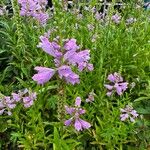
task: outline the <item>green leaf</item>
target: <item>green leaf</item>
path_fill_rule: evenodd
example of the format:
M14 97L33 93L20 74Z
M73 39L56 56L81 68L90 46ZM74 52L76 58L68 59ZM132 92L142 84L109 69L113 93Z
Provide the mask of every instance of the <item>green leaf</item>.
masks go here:
M62 150L60 140L59 134L56 127L54 127L54 141L53 146L54 150Z
M142 97L135 99L134 102L137 102L150 99L150 97Z

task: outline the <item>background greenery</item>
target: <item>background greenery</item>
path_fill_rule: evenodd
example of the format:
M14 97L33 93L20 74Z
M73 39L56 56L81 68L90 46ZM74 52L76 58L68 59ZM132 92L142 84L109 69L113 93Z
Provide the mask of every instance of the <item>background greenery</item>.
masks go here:
M8 15L0 16L0 92L5 95L10 95L12 91L16 91L25 88L29 88L38 93L38 97L33 106L29 109L25 109L20 105L15 109L12 116L0 116L0 149L26 149L28 150L33 149L48 150L52 149L57 150L97 150L102 149L115 150L144 150L150 148L150 35L150 11L144 11L143 7L137 8L135 3L130 3L122 10L121 14L122 18L120 23L116 24L111 21L111 16L117 11L110 7L105 22L98 21L94 18L94 14L90 11L82 9L82 20L72 10L68 11L63 11L59 3L55 0L55 10L54 14L48 22L46 27L41 27L31 18L25 18L17 16ZM82 49L90 49L91 53L91 60L94 65L94 71L89 73L84 72L80 74L81 82L79 85L67 85L66 90L67 96L66 103L70 105L74 104L75 96L80 96L83 100L82 105L87 111L85 119L91 123L92 127L88 130L77 133L73 127L64 127L63 133L59 133L60 125L57 118L56 106L58 95L57 90L58 86L58 82L55 78L43 86L37 85L32 79L35 66L53 66L52 58L36 47L39 42L39 36L51 29L56 29L50 36L51 40L59 35L61 41L67 38L75 38ZM121 96L117 96L107 97L104 85L107 81L107 75L114 72L120 72L125 80L130 83L135 82L136 86L132 89L129 84L129 89ZM133 105L140 115L135 124L130 122L121 122L119 117L120 113L120 109L133 102ZM91 104L84 102L88 95L93 89L96 94L95 101ZM126 25L126 19L131 17L136 18L136 22L130 25ZM94 0L87 6L93 7L96 5L98 10L100 8ZM88 23L94 26L93 32L88 30ZM92 36L97 35L95 42L92 42ZM81 5L84 9L84 3L75 6Z

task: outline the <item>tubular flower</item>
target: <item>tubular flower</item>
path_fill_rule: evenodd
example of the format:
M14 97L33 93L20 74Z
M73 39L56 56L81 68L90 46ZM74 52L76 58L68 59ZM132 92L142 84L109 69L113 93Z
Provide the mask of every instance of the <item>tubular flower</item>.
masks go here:
M81 98L79 97L77 97L75 103L75 107L71 107L65 106L65 107L67 114L71 115L72 117L64 122L65 125L68 126L72 124L74 124L75 129L78 131L82 131L83 129L87 129L91 127L91 124L85 121L80 118L80 115L85 114L85 110L81 108Z
M93 64L89 63L90 57L90 51L88 50L78 51L80 52L76 51L79 50L79 46L76 43L76 39L65 40L64 46L62 48L56 41L50 42L47 36L41 36L40 39L41 40L38 46L38 47L42 48L44 52L45 52L54 58L55 69L48 68L44 67L35 67L35 71L36 70L39 72L31 78L39 84L43 84L49 81L54 74L57 73L60 79L64 79L67 83L75 84L80 82L79 77L79 75L78 75L72 71L72 67L77 67L80 72L84 70L85 69L89 71L91 71L94 69Z
M33 76L32 78L35 82L36 80L38 84L43 84L49 81L55 73L55 70L50 68L42 67L35 67L34 69L39 72Z
M94 98L96 94L95 94L93 90L89 93L87 100L86 98L86 102L89 103L90 101L90 103L94 101Z
M138 112L137 114L136 110L134 110L132 106L126 105L126 108L122 109L122 107L120 110L122 114L120 116L121 121L125 121L126 119L130 118L131 123L132 122L135 122L135 118L139 117L138 116Z
M12 110L16 107L18 103L23 103L24 107L27 107L25 108L32 106L33 104L33 102L36 98L36 94L35 92L33 93L29 91L26 89L22 91L18 91L18 93L12 93L11 96L5 96L0 99L0 114L1 116L4 112L5 113L9 115L12 115Z
M114 23L119 24L121 20L121 16L117 14L116 14L111 17L113 18L111 18Z
M108 78L107 79L112 83L110 85L108 84L103 85L108 89L107 96L111 96L113 92L115 92L119 95L122 95L123 93L128 87L127 88L128 83L127 82L123 82L123 79L120 74L119 74L115 72L116 73L108 75Z
M46 13L46 10L47 0L18 0L18 4L19 3L21 7L20 14L22 16L30 16L37 20L39 22L43 25L45 25L49 17L48 13Z

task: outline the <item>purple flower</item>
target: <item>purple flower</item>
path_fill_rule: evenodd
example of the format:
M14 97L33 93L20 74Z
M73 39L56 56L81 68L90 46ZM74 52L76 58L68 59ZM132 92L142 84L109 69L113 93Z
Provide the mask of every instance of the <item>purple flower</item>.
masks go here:
M0 109L0 115L2 115L4 113L5 109Z
M35 92L33 93L30 91L26 89L22 91L19 90L17 95L17 93L12 93L11 96L3 96L2 100L1 98L0 101L0 115L2 115L4 113L10 116L11 114L12 116L12 110L16 107L18 103L22 103L23 102L25 108L26 106L26 108L31 106L32 104L33 106L33 102L36 98L36 94Z
M80 115L85 114L85 110L80 107L81 103L81 98L79 97L77 97L75 103L75 107L70 107L70 108L67 106L65 106L65 107L67 114L71 115L72 117L64 122L65 125L68 126L72 124L74 124L75 129L78 131L82 131L83 129L87 129L91 127L91 124L81 119L80 120Z
M74 111L75 113L75 109L76 108L72 107L65 106L65 109L68 115L69 113L71 116Z
M2 115L3 114L5 110L5 106L3 100L4 99L0 99L0 115Z
M122 114L120 115L121 121L125 121L129 116L128 114Z
M122 107L120 110L122 114L120 116L121 121L124 121L128 119L129 118L131 122L135 122L135 118L139 117L138 116L138 112L137 114L136 110L134 110L132 106L126 105L126 108L122 109Z
M79 80L79 76L73 72L72 71L70 67L65 65L60 67L59 66L58 71L59 76L62 80L63 76L64 78L67 82L68 83L70 83L74 85L75 83L79 83L80 81Z
M38 47L41 47L43 50L44 51L50 55L54 57L61 57L62 55L62 53L58 50L60 50L60 46L55 42L51 42L53 43L49 42L49 41L47 37L43 36L40 37L41 42L39 43Z
M23 97L24 108L25 106L27 108L32 106L34 102L34 101L36 98L36 93L35 92L33 93L29 93L29 96Z
M103 85L110 91L107 92L107 96L111 96L114 91L117 91L115 92L119 95L122 95L125 90L126 92L126 90L128 87L128 83L127 82L123 82L123 79L120 74L119 74L115 72L116 73L108 75L108 78L107 79L112 83L110 85L108 84Z
M67 120L66 120L64 124L67 126L69 126L72 122L72 118L71 118Z
M32 78L35 82L36 80L38 84L43 84L49 81L55 73L55 70L50 68L42 67L35 67L34 69L38 71L38 73L33 76Z
M18 93L19 94L14 93L10 94L12 95L14 101L15 100L17 102L19 102L21 99L22 98L20 94Z
M82 125L79 120L80 119L76 119L74 125L75 129L78 131L82 130Z
M87 69L90 71L93 71L94 69L94 68L93 64L88 63L87 65Z
M94 13L96 12L96 7L95 6L91 8L91 12Z
M10 98L12 97L6 96L5 95L4 99L6 107L9 107L7 108L12 109L16 107L15 101L12 99Z
M98 21L104 18L104 14L102 13L96 12L95 17L96 20Z
M84 71L82 70L86 68L90 71L94 70L93 69L93 64L89 64L88 62L90 59L90 51L88 50L84 50L79 52L72 51L74 52L70 51L68 52L64 55L64 59L68 61L70 65L71 64L75 66L76 64L77 66L79 71Z
M79 118L80 119L76 119L75 122L75 124L74 125L76 130L78 131L82 130L81 131L84 129L87 129L91 127L91 124Z
M10 96L5 96L1 99L0 100L0 114L1 116L4 112L8 114L9 115L13 114L11 112L12 108L13 110L16 106L16 103L13 99L12 100Z
M20 14L22 16L30 16L34 18L39 22L40 22L41 25L45 25L49 17L48 13L46 13L46 10L47 0L18 0L18 4L19 3L21 7Z
M37 13L33 14L33 18L35 18L39 23L40 21L41 25L45 25L49 17L49 15L48 14L44 12L39 12L41 13Z
M97 95L93 92L95 91L91 91L89 94L87 99L86 100L87 104L89 102L93 102L94 100L94 96Z
M40 37L41 42L39 43L38 47L41 47L45 52L54 57L55 69L55 70L50 68L42 67L35 67L35 71L36 70L39 72L33 76L32 79L36 81L37 81L38 84L43 84L49 81L51 78L55 73L57 71L58 74L60 79L64 79L67 83L75 84L80 82L79 77L80 76L73 72L71 68L77 66L79 71L83 71L85 69L91 71L94 69L93 64L89 63L90 57L90 52L89 50L85 50L77 52L77 51L79 48L80 47L76 44L76 40L74 39L67 40L62 48L54 41L55 42L50 42L47 36L46 35Z
M112 21L117 24L119 24L121 19L121 16L117 14L116 14L112 16Z
M122 82L123 80L123 79L120 74L115 72L116 73L108 75L108 78L107 79L112 82L116 83L117 82Z
M114 86L105 84L104 86L109 90L112 90Z
M64 65L58 68L58 73L60 78L67 77L72 73L72 71L70 67L71 66Z
M77 97L75 102L75 106L78 107L80 107L81 103L81 98L79 97Z
M76 39L71 39L67 41L64 46L64 49L68 51L75 51L79 49L79 47L76 43Z
M122 83L115 83L114 88L115 88L118 95L122 95L123 93L127 88L128 83L126 82Z
M112 95L112 91L110 91L106 93L107 96L111 96Z

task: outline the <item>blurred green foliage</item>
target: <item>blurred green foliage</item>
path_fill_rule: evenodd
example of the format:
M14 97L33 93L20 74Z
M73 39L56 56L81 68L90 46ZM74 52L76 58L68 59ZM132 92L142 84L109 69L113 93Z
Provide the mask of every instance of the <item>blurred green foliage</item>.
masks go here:
M111 21L111 17L115 10L111 7L105 22L97 21L91 11L82 10L83 18L81 19L70 11L62 11L59 2L54 0L55 12L52 18L50 18L46 27L41 27L31 18L21 18L22 27L21 29L23 33L25 47L18 49L17 44L18 39L17 28L13 17L6 16L0 16L0 92L5 95L10 95L12 91L16 91L25 88L31 88L38 93L38 97L34 105L29 109L25 109L19 105L14 111L12 116L0 116L0 149L4 150L10 148L11 150L22 149L28 150L32 149L49 150L106 150L142 150L150 148L150 59L150 18L149 20L150 13L143 10L143 8L137 8L130 5L123 9L121 14L122 18L120 24L117 25ZM90 73L83 72L80 76L82 82L78 85L67 85L66 89L67 97L66 102L70 105L74 103L76 96L82 97L82 104L86 111L85 119L89 121L92 125L90 129L77 133L74 128L62 126L62 124L58 122L56 109L58 96L57 90L58 88L58 82L55 78L43 86L36 85L32 78L34 72L33 67L38 66L52 67L53 63L52 58L43 52L41 49L37 48L39 41L39 37L50 29L55 29L50 36L51 41L58 35L61 41L68 38L75 38L82 49L89 49L91 53L91 60L94 65L94 71ZM124 79L130 83L135 82L135 86L132 90L129 84L129 89L125 92L123 96L117 96L107 97L104 85L107 81L107 75L111 73L120 71ZM133 105L140 115L136 123L124 122L120 122L120 108L124 108L127 103L133 103ZM96 94L95 101L89 104L84 101L93 89ZM130 25L126 25L126 19L131 17L136 18L136 22ZM90 24L94 26L94 30L89 32L87 25ZM95 0L88 4L92 7L97 3ZM95 42L92 42L93 35L97 36ZM60 128L64 129L60 133Z

